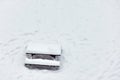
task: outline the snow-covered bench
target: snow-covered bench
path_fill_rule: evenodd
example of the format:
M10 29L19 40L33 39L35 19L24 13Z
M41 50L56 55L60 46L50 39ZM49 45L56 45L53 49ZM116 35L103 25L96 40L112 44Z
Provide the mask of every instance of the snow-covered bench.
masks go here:
M43 44L39 43L30 43L26 48L26 52L25 65L30 68L34 68L45 69L58 69L60 66L60 62L61 50L61 46L57 44L45 44L41 43Z

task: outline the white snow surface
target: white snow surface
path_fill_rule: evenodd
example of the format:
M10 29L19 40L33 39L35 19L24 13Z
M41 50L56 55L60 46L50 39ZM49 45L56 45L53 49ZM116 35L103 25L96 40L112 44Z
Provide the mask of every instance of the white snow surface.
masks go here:
M120 80L120 0L0 0L0 80ZM61 69L56 71L46 70L35 70L37 69L30 70L24 66L25 52L25 46L31 42L58 43L62 45L62 64Z
M41 43L31 42L33 43L29 43L26 47L26 53L30 53L39 54L44 54L57 55L61 55L61 48L60 44L54 44L50 43L52 44L48 43Z
M60 61L53 60L41 59L30 59L26 58L25 61L26 64L33 64L42 65L55 66L60 66Z

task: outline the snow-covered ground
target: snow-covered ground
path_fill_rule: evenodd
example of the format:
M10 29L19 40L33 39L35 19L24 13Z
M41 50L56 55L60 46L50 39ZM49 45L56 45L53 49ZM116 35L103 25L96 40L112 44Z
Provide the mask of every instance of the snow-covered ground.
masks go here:
M0 80L120 80L120 0L0 0ZM61 69L57 71L37 70L30 70L24 66L25 50L25 46L30 42L38 42L57 43L61 44L63 49L62 56L62 62Z

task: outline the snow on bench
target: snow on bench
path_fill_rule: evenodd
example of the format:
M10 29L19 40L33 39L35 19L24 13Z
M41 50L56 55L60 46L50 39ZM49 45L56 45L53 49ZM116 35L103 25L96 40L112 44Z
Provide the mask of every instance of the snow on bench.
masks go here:
M34 65L37 66L35 65L39 66L54 66L59 67L60 65L60 60L61 50L61 46L57 44L45 44L41 43L43 44L37 43L32 43L28 45L26 49L26 53L25 64L34 66ZM43 68L45 67L41 67ZM48 68L50 67L46 67Z
M48 65L53 66L60 66L60 61L51 60L43 59L27 59L26 57L25 64L30 64L43 65L47 65L50 66Z
M56 55L60 55L61 53L61 46L58 44L46 44L40 43L42 44L38 43L32 43L28 45L26 51L26 53L30 53L33 54L31 53L38 54L47 54Z

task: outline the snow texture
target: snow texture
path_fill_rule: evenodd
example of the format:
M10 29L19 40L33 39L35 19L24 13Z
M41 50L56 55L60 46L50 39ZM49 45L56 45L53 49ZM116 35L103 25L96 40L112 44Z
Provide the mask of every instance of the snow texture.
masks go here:
M39 54L45 54L56 55L60 55L61 53L61 48L59 44L52 44L48 43L50 44L44 43L36 43L32 42L34 43L29 43L26 50L26 53L30 53Z
M56 66L60 66L60 61L53 60L41 59L28 59L26 58L25 62L26 64L30 64L43 65L47 65Z
M120 80L120 0L0 0L0 80L57 80L111 80ZM25 52L25 46L31 42L58 43L62 45L62 58L61 60L62 64L61 68L57 71L43 70L34 70L29 69L24 66Z

